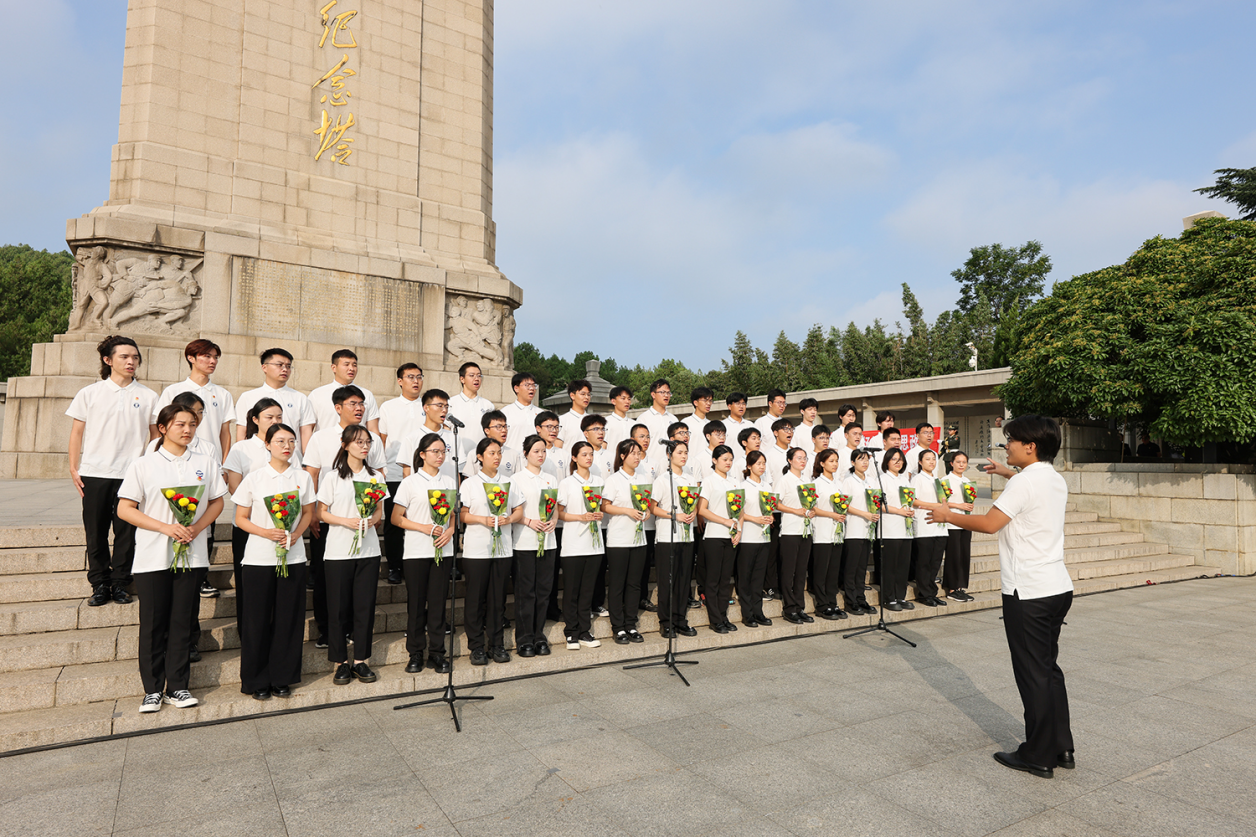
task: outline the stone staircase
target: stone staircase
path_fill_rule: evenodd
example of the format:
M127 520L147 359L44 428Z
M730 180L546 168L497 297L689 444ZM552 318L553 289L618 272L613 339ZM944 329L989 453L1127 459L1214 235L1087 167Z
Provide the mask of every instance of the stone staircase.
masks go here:
M199 600L203 661L192 665L190 688L202 703L189 711L167 707L155 715L138 715L141 690L137 667L138 604L88 608L82 528L71 526L0 527L0 752L171 725L204 722L237 716L443 687L446 678L427 669L417 675L405 674L405 587L379 582L375 641L371 662L380 679L374 684L333 685L325 650L314 648L312 615L307 621L302 680L289 699L259 702L240 692L235 606L228 527L220 523L209 580L223 591L219 598ZM1066 519L1066 558L1078 595L1197 577L1215 572L1121 527L1089 513L1070 511ZM620 647L609 640L609 619L595 619L594 634L604 641L601 648L566 651L560 626L550 623L546 632L555 650L551 657L515 658L508 664L472 668L464 655L455 661L455 683L468 686L496 679L565 670L660 655L665 649L655 613L642 613L639 627L647 642ZM706 610L690 610L690 624L699 629L698 637L681 639L681 648L686 651L833 631L848 631L876 623L876 617L853 617L845 621L794 625L780 619L780 601L772 601L763 608L774 625L722 635L706 630ZM1000 606L997 542L992 536L974 536L970 602L889 614L895 623ZM729 612L735 625L741 621L736 603ZM460 630L454 647L466 649ZM876 589L867 598L876 606ZM460 603L454 617L462 622Z

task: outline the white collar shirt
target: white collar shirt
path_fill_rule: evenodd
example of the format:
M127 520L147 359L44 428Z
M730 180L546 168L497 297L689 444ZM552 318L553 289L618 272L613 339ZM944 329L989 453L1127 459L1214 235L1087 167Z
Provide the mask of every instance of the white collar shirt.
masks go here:
M469 398L464 392L460 391L449 399L449 407L448 414L454 416L464 423L465 427L459 430L460 441L472 448L485 436L481 424L482 416L494 409L493 403L487 399L477 394L474 398Z
M386 477L389 482L399 482L402 478L401 466L404 460L399 459L398 451L402 441L410 432L424 423L426 417L419 397L412 401L400 396L383 403L379 408L379 432L385 443Z
M268 464L272 458L261 437L257 434L243 441L233 444L222 467L224 471L231 471L244 477L256 469ZM291 466L298 468L303 468L301 452L294 447L292 454L289 461Z
M998 538L1002 594L1007 595L1018 594L1021 600L1049 597L1073 590L1073 584L1064 561L1064 527L1068 490L1063 478L1048 462L1034 462L1010 479L994 505L1011 519L999 533Z
M559 416L559 438L562 442L565 449L569 449L579 441L585 441L585 437L581 427L582 420L587 417L589 413L577 413L573 408Z
M396 465L399 476L404 468L410 468L414 473L414 456L417 446L428 433L437 432L446 446L446 456L439 470L440 475L457 481L457 470L455 458L455 439L452 429L444 426L438 431L431 431L422 421L399 439L396 449ZM466 469L468 461L465 449L460 451L457 460ZM473 456L469 458L473 461Z
M311 437L303 461L304 467L319 469L318 486L321 491L322 483L332 469L334 461L341 449L342 428L337 427L316 431ZM384 447L382 441L377 434L371 433L371 444L366 457L366 465L378 472L380 477L386 480L384 473L385 465Z
M382 471L372 475L365 466L360 471L347 478L340 477L339 472L331 471L325 479L321 479L317 488L317 501L326 506L331 515L354 520L361 518L355 483L374 483L386 495L378 502L382 506L389 495ZM377 532L375 526L366 526L365 534L360 537L356 554L352 548L356 529L338 525L324 524L326 542L324 560L352 560L375 557L381 554Z
M71 418L84 422L81 458L77 464L80 476L110 479L123 479L132 463L142 456L149 437L149 428L158 397L155 392L134 379L125 387L120 387L109 377L81 389L75 396L65 414Z
M541 516L540 506L541 492L548 489L557 490L561 480L555 478L553 474L542 469L539 474L534 474L525 467L511 479L511 492L518 494L519 504L523 506L523 518L531 520L539 520ZM512 525L512 534L515 550L535 556L540 534L521 521ZM555 532L546 533L545 550L555 549L557 544ZM557 510L555 506L553 518L557 518Z
M506 416L508 428L507 432L506 445L516 450L520 449L524 440L530 435L535 434L535 418L542 410L534 404L525 406L519 400L501 408L501 412Z
M161 523L168 524L176 522L169 502L162 492L166 489L202 488L199 504L193 522L200 521L209 503L228 492L216 463L209 456L187 450L179 457L161 447L130 464L118 494L119 498L136 501L140 512ZM163 533L137 527L133 573L165 571L173 564L173 540ZM192 568L208 568L207 530L203 530L192 542L189 559Z
M159 397L152 416L152 423L156 424L156 418L161 409L173 402L175 396L188 392L195 394L203 401L203 415L196 432L197 438L214 447L219 462L223 460L221 433L223 425L234 421L235 413L234 400L230 392L210 380L202 387L189 377L183 381L166 387Z
M404 507L406 519L419 524L433 525L431 498L438 495L430 495L430 491L444 491L452 507L448 521L444 524L446 528L456 525L458 506L456 495L457 487L455 479L440 472L435 476L430 475L421 468L402 480L393 499L394 506ZM435 542L433 536L414 530L405 530L403 559L435 559ZM454 558L454 542L452 541L442 548L442 560Z
M512 480L499 469L496 475L490 477L481 470L463 482L459 499L460 506L467 508L470 515L479 516L509 516L516 507L523 505L522 493L511 489ZM513 553L512 525L501 525L494 527L470 522L464 529L464 544L463 559L509 558ZM507 491L506 503L499 509L490 509L487 490L489 485L495 485ZM500 536L494 546L494 531Z
M639 423L636 419L626 416L621 417L612 412L606 416L606 427L604 440L609 449L613 451L621 441L630 438L630 432L632 427Z
M252 471L241 483L231 498L236 507L248 508L250 523L268 529L276 528L264 499L280 494L296 494L297 500L290 511L299 521L303 508L317 503L311 476L301 468L291 465L281 473L268 465ZM251 533L247 540L242 561L243 565L272 567L277 565L276 542ZM286 557L287 564L305 563L303 538L293 538Z
M645 458L659 470L663 469L666 459L667 429L679 420L669 411L660 413L652 406L636 418L636 422L644 425L648 428L650 435L650 446Z
M365 409L362 424L380 419L380 407L373 394L358 383L342 385L333 381L311 391L308 398L315 415L316 431L339 426L340 416L336 411L332 400L334 392L343 386L354 386L363 392Z
M283 411L283 422L299 434L301 427L316 425L317 419L313 407L306 396L286 385L277 389L264 384L260 387L244 392L236 403L236 424L247 427L247 414L258 401L264 398L271 398L280 404Z

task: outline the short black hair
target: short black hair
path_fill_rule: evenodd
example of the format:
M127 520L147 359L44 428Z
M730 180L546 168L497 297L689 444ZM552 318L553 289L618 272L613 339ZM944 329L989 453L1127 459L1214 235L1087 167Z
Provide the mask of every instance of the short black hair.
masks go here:
M1013 418L1002 427L1006 438L1024 444L1035 444L1038 461L1052 463L1062 445L1062 434L1059 424L1055 419L1045 416L1033 414L1028 414Z
M282 348L277 347L264 350L260 353L260 363L265 364L271 357L280 356L285 358L291 363L294 359L293 355L288 351Z
M487 430L490 424L495 421L500 420L504 422L509 422L503 412L499 410L492 410L483 414L481 418L481 429Z
M332 394L332 401L333 405L340 405L349 398L353 396L358 396L365 404L365 396L362 390L354 385L346 385L348 386L338 387Z
M582 389L589 389L591 393L591 385L588 380L580 378L570 381L567 386L567 394L570 395L575 394Z
M101 360L100 376L102 380L109 378L112 373L112 367L104 362L107 358L111 359L115 348L123 345L135 348L137 353L140 357L137 363L137 368L142 362L142 355L136 342L129 337L118 335L113 335L100 342L97 347Z
M631 426L629 433L629 439L636 433L638 429L643 429L649 432L649 427L642 423L636 423Z
M778 397L783 398L787 398L786 392L778 388L774 388L769 390L766 396L767 402L770 403Z
M890 411L880 411L876 413L876 423L879 424L885 421L895 419L894 413Z
M400 379L404 377L405 372L411 369L417 370L422 377L423 373L423 370L417 363L411 362L406 362L397 368L397 378Z
M821 423L814 426L811 432L813 439L821 435L832 435L830 428L826 425Z
M421 397L421 406L426 406L432 401L436 399L442 399L448 402L449 398L448 393L441 389L433 388L425 391Z
M480 366L474 362L469 361L464 363L459 367L458 372L459 378L463 378L469 369L473 368L482 371Z
M714 393L711 388L704 386L700 386L694 388L691 392L690 399L690 403L692 403L705 398L714 398Z
M190 391L185 391L174 396L171 403L179 406L192 407L196 405L204 406L204 400L198 395Z
M842 404L838 409L837 414L839 419L848 412L856 413L855 414L858 418L858 410L853 404Z
M917 435L924 429L934 429L932 424L927 421L919 424L915 427L915 432Z
M530 381L535 382L535 378L530 372L517 372L512 378L511 385L513 391L526 382Z
M858 422L853 422L847 425L846 425L843 431L844 434L849 432L852 428L859 430L862 434L863 429L862 425Z
M538 428L547 421L553 421L558 422L559 418L557 414L548 410L543 410L536 414L534 418L534 427Z
M802 412L810 408L816 408L818 411L818 401L814 398L809 397L801 400L798 406L799 411Z
M771 426L771 430L774 434L779 431L788 428L793 429L793 424L789 420L782 417L774 421Z
M358 360L356 353L349 349L339 349L332 354L331 359L331 363L333 364L337 363L339 359L348 358Z
M899 429L894 427L890 427L883 430L881 433L883 440L887 440L892 435L902 435L902 431Z
M626 393L630 396L634 395L628 387L622 386L617 386L612 388L609 394L609 398L613 401L621 395Z
M751 427L740 431L737 437L738 444L744 447L748 441L752 436L759 436L762 440L762 434L757 428Z
M668 439L674 439L681 429L687 429L688 425L681 421L677 421L668 426L666 433Z
M703 435L708 438L713 434L719 432L723 432L727 435L727 428L722 421L714 420L707 422L703 429Z
M654 381L650 384L649 391L653 395L660 387L666 386L670 389L670 383L667 379L659 378Z
M734 403L740 403L748 401L745 393L739 392L732 392L727 395L725 401L726 405L730 405Z
M582 432L586 432L592 428L606 426L606 420L601 414L587 414L581 421L580 428ZM570 454L574 457L574 453Z
M881 467L882 472L889 473L889 464L897 457L903 460L903 471L905 472L908 468L908 462L906 454L899 448L892 449L882 458Z

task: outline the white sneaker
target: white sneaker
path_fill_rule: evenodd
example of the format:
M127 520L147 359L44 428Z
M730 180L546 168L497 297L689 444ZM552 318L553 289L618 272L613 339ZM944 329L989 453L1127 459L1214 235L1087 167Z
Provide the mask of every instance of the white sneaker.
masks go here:
M160 711L163 697L161 692L146 694L139 709L139 713L154 713Z
M173 705L178 708L189 708L197 705L200 702L186 690L175 690L177 691L165 693L164 702Z
M579 645L590 648L600 647L600 641L595 638L590 632L583 632L578 639Z
M580 645L576 638L571 636L569 636L565 638L566 640L566 646L567 650L579 650Z

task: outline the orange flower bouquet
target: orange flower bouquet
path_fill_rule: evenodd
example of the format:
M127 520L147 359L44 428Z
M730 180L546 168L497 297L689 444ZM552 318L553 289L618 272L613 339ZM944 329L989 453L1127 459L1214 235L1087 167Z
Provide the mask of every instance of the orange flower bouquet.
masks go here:
M175 521L182 526L190 527L194 521L198 507L204 492L205 485L166 488L161 491L167 501ZM191 545L172 540L173 558L170 570L176 572L191 570L190 563Z
M632 505L635 511L648 512L652 491L652 486L646 485L630 485ZM646 542L644 530L644 521L638 521L634 536L634 546L641 545Z
M850 495L846 495L839 492L830 496L830 504L833 511L838 514L845 515L849 508L852 499ZM844 543L844 522L838 520L834 536L834 543L839 544Z
M804 510L810 510L814 509L818 501L818 495L814 483L807 483L799 486L797 490L798 495L801 505ZM813 520L810 518L804 518L803 537L811 537L814 531Z
M443 489L428 489L428 497L433 525L443 527L448 526L456 498L456 491L453 498L449 497L449 492ZM435 547L434 561L438 567L443 556L443 548ZM434 541L436 536L432 536Z
M682 486L677 487L678 504L682 514L692 514L696 506L699 496L698 487ZM692 524L685 523L683 527L682 542L692 542Z
M355 501L360 520L359 524L356 528L354 536L350 549L350 555L356 556L360 554L362 537L365 531L365 524L370 519L379 503L388 495L386 489L375 477L371 477L369 482L354 481Z
M497 516L507 514L507 505L509 497L509 483L504 485L485 483L484 487L489 508L494 517L491 545L491 556L495 558L506 556L501 529L497 521Z
M600 510L604 486L582 486L582 492L586 513L595 513ZM590 521L588 525L594 548L601 548L600 529L597 521Z
M277 494L262 499L274 526L289 534L284 543L276 543L275 549L277 561L276 566L276 575L284 578L288 577L287 557L291 546L291 533L295 528L301 517L301 508L299 490L294 490L290 492Z

